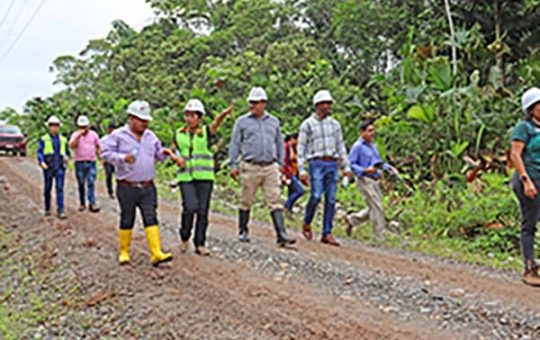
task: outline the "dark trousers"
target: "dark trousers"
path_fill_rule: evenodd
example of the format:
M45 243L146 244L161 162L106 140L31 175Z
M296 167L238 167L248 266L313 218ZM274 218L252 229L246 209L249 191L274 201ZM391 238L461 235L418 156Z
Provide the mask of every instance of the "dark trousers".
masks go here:
M157 191L154 185L146 187L133 187L117 184L117 197L120 207L120 229L132 229L134 225L136 214L136 208L139 208L142 216L144 227L158 225L157 214Z
M64 193L63 195L64 184L65 170L60 167L58 168L50 168L43 171L44 177L44 192L45 210L50 212L51 206L51 191L54 178L56 190L57 211L61 213L64 209Z
M112 196L113 192L112 178L115 171L114 167L115 166L110 163L105 162L104 165L106 177L106 183L108 194Z
M289 211L292 211L294 205L297 200L304 195L305 192L303 187L301 183L298 178L299 177L294 176L291 178L291 182L288 186L288 198L286 201L284 205Z
M94 161L75 161L75 168L76 176L78 184L79 197L80 205L83 206L85 205L85 192L87 189L88 196L88 200L91 205L95 204L95 182L97 173L96 162Z
M512 179L512 187L520 203L521 217L521 234L520 241L525 263L525 266L528 260L534 263L534 240L537 224L540 218L540 193L533 199L526 197L524 193L524 187L517 173L515 173ZM537 190L540 190L540 180L536 180L534 183Z
M193 227L195 215L197 215L194 242L195 246L204 246L206 239L206 233L208 226L208 215L212 191L213 189L213 181L201 181L193 180L195 181L180 183L180 188L181 192L183 209L181 218L180 237L185 242L189 240Z

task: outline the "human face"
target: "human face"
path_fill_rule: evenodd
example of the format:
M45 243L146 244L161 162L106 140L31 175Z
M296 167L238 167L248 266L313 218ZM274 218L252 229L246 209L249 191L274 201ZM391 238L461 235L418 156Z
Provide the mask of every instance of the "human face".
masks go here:
M325 117L331 114L332 112L333 103L329 101L327 102L321 102L316 105L316 110L318 115L322 117Z
M260 100L262 101L250 101L249 104L249 111L253 114L257 116L261 116L264 114L266 105L266 101Z
M201 115L199 112L191 111L185 111L184 116L186 122L188 126L188 128L192 129L196 129L200 124L202 119Z
M60 129L60 125L58 124L49 124L48 127L50 134L55 135L57 135L58 134Z
M372 142L374 138L375 134L375 129L374 125L369 125L365 130L361 131L361 137L367 142Z
M536 102L538 103L533 104L533 106L531 110L531 117L538 121L540 121L540 102Z
M135 133L135 134L142 135L144 132L148 127L148 121L140 119L140 118L134 116L130 116L129 119L129 124L131 131Z
M291 147L296 147L298 143L298 142L297 138L291 138L289 141L289 145L293 146Z

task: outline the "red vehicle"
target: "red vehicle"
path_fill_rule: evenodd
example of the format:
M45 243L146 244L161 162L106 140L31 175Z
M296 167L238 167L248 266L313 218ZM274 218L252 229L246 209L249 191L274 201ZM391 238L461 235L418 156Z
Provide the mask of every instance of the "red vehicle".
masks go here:
M0 149L7 153L11 152L12 155L17 155L17 153L22 156L26 156L26 139L24 135L21 131L17 126L7 125L0 125Z

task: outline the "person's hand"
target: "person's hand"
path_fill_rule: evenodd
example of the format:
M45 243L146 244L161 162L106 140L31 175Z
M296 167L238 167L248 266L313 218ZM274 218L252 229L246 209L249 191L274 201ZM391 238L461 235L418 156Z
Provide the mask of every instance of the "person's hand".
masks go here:
M43 170L47 170L48 168L47 164L44 162L42 162L41 161L40 166Z
M228 107L224 110L223 110L221 114L225 117L231 114L232 111L234 106L234 102L231 102L229 106L230 107Z
M238 168L234 168L236 169L232 169L230 173L231 178L236 181L238 180L238 175L239 177L240 172Z
M375 167L371 166L372 167L369 167L365 169L364 168L364 173L367 174L373 174L377 172L377 169Z
M129 164L131 164L135 163L136 159L135 155L131 154L129 154L125 156L124 161Z
M398 169L394 167L391 167L391 171L392 175L397 176L399 173Z
M178 167L183 168L185 167L185 160L181 157L176 157L175 162Z
M307 174L301 174L299 177L301 183L305 185L306 186L310 185L309 184L309 175Z
M524 190L525 196L531 199L533 199L538 195L537 190L533 182L529 179L525 181L524 182Z
M162 154L167 155L171 157L174 155L174 154L171 149L167 148L162 148Z

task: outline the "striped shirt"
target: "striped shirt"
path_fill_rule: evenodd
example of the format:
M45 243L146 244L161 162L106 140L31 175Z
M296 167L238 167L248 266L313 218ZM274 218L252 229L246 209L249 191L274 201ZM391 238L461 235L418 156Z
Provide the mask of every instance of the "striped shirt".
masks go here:
M300 174L306 173L305 166L306 161L321 157L331 157L339 159L343 168L346 173L350 171L347 153L340 123L332 117L327 117L321 121L315 114L303 122L300 128L297 150L298 154L298 167Z

